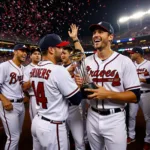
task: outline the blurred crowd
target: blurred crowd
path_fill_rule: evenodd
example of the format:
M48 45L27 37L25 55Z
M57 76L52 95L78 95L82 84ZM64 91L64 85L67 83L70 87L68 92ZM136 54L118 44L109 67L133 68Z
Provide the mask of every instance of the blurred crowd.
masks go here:
M125 29L127 30L116 34L115 38L118 39L128 38L133 37L137 37L141 36L150 35L150 25L146 26L142 25L144 26L136 26L133 28L134 27L127 29Z
M75 23L75 24L79 25L81 22L83 27L85 23L86 24L90 22L89 21L86 17L87 16L92 16L92 12L96 13L97 12L99 11L99 7L103 7L102 6L98 4L101 3L98 1L100 0L93 2L99 5L93 6L95 7L92 10L92 5L90 5L90 1L85 0L81 1L76 0L71 2L63 0L28 0L24 1L18 0L6 0L2 2L0 2L0 35L1 33L0 37L1 39L5 39L17 41L22 41L27 43L31 43L31 42L35 44L39 39L41 37L47 33L51 33L54 32L63 36L64 34L68 35L68 29L71 23ZM83 11L83 7L87 10L88 11ZM88 8L90 8L90 12L89 14Z

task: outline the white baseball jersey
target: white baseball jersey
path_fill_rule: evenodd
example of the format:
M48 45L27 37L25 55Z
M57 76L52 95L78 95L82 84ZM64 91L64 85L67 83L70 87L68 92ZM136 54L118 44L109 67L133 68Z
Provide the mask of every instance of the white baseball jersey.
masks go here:
M146 122L146 131L144 141L148 143L150 143L150 108L150 103L149 99L150 95L150 92L146 92L148 93L141 93L141 95L139 103L133 104L135 103L130 103L129 108L129 125L128 129L129 133L128 133L130 138L134 139L136 135L135 129L136 123L136 119L137 113L139 109L139 105L140 106L143 112L144 117ZM134 63L137 70L137 75L138 73L139 78L145 79L150 78L150 61L146 60L145 59L142 63L138 64L135 61ZM150 84L145 83L141 82L141 91L149 91L150 89Z
M138 64L135 62L134 63L136 67L139 78L141 78L145 79L150 78L150 61L146 60L145 59L142 63ZM143 90L149 90L150 88L150 84L145 83L141 82L141 90L145 91Z
M0 114L7 138L5 149L9 149L13 150L14 149L18 149L18 145L20 137L20 134L22 130L22 127L24 119L25 112L24 103L22 102L17 102L17 99L21 99L24 98L24 94L22 89L23 77L23 72L24 68L21 64L21 67L19 67L11 60L10 60L0 64L0 80L1 92L7 99L15 101L13 103L12 101L13 109L14 110L9 111L5 110L0 100Z
M47 118L58 121L62 120L66 120L68 116L68 102L64 99L71 97L76 93L79 91L79 90L76 84L68 72L63 66L55 65L50 61L41 61L36 67L32 69L31 76L31 80L33 89L36 96L37 102L38 100L38 105L40 106L38 110L38 114Z
M25 67L24 70L24 75L23 82L28 82L30 79L30 73L32 70L36 65L32 63L31 63ZM31 87L28 91L28 92L30 96L33 95L34 95L34 92Z
M22 89L23 77L23 72L24 68L21 64L21 67L19 67L11 60L5 62L0 64L0 83L2 86L2 94L7 98L11 100L12 99L19 99L24 97L24 94Z
M28 91L28 92L30 96L29 111L30 117L32 121L34 117L37 113L37 110L39 106L36 104L36 98L34 94L34 92L32 88L32 86ZM31 63L25 67L24 72L24 77L23 82L27 82L30 81L30 74L32 70L36 65L32 63Z
M97 53L90 56L85 59L86 68L88 72L89 76L93 82L99 85L104 87L108 90L111 90L117 92L122 92L135 89L140 88L140 84L135 67L132 61L127 57L120 54L116 52L114 52L109 58L103 61L98 58ZM91 105L92 106L98 109L102 109L102 108L106 109L115 108L122 108L126 105L125 104L112 101L111 101L107 99L101 101L95 100L90 101Z

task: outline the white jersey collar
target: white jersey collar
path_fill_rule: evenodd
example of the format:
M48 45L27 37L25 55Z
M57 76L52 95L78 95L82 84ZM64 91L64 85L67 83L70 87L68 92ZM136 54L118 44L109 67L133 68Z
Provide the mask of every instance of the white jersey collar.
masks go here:
M41 64L43 65L48 63L53 64L55 64L51 61L47 60L43 60L39 62L38 65L42 65Z
M12 60L10 60L8 61L16 67L20 69L23 67L21 63L20 67L15 64Z
M95 56L96 61L101 61L102 62L109 61L117 56L118 53L114 51L113 51L112 55L108 58L107 59L102 61L98 56L97 52L94 54Z

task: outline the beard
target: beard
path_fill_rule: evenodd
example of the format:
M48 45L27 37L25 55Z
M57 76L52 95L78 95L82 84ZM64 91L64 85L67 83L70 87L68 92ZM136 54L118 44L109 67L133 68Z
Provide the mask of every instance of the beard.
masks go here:
M109 41L107 40L101 40L101 43L98 45L94 44L94 48L101 51L102 50L106 47L107 47Z
M57 64L63 63L62 62L61 56L57 55L55 55L55 60Z

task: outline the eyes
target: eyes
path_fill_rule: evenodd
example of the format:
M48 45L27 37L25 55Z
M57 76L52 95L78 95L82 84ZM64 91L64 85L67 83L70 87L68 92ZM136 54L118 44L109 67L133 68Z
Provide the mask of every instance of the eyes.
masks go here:
M105 32L106 31L100 30L95 30L93 33L93 35L97 33L101 34Z

